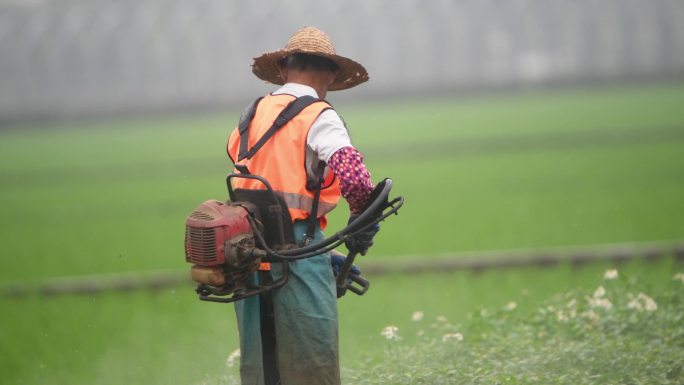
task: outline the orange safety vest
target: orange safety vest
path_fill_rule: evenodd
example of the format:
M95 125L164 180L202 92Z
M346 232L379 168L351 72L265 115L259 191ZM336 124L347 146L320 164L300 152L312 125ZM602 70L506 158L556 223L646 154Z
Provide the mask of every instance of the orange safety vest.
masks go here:
M320 100L306 107L273 135L252 157L239 160L236 164L246 166L250 173L265 178L271 185L274 191L283 198L288 207L292 221L307 219L311 210L315 191L307 189L307 181L311 179L307 174L305 166L306 142L309 130L313 123L323 111L332 108L327 102ZM253 119L249 125L248 140L248 148L252 148L272 125L276 118L295 97L288 94L267 95L258 103ZM327 222L325 215L336 207L341 194L338 181L333 172L329 172L323 183L320 195L317 215L321 229L325 229ZM240 137L238 127L230 135L227 146L228 155L235 165L240 149ZM265 189L262 183L254 179L237 178L233 180L233 188L254 189Z

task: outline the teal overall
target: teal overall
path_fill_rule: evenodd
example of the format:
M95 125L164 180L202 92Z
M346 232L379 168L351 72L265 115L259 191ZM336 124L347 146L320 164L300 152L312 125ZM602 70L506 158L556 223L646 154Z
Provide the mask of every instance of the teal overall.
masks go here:
M340 385L338 342L338 319L335 283L328 252L314 257L291 262L288 283L273 292L273 301L276 335L276 347L278 366L282 385ZM242 385L264 385L264 375L262 361L260 318L260 296L254 296L235 303L240 338L241 360L240 370ZM294 225L294 236L296 241L302 241L307 225L306 221L296 221ZM272 266L271 274L274 280L281 278L281 265L275 262ZM317 228L313 243L322 240L325 236Z

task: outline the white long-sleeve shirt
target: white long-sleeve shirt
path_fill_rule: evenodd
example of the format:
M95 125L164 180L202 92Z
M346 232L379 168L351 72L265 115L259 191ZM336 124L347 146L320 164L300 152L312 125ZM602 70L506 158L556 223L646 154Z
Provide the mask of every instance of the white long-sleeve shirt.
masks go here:
M370 174L363 163L362 155L353 147L345 124L335 110L330 109L322 112L313 123L308 133L305 164L307 173L310 177L315 177L315 171L319 161L323 161L327 164L332 164L333 159L335 169L339 176L341 192L348 202L352 212L358 213L366 204L373 188ZM287 83L271 94L288 94L296 97L309 96L318 98L318 94L312 87L295 83ZM325 171L326 178L332 170L328 165ZM336 152L340 155L331 160Z
M309 175L314 177L318 159L327 163L331 156L337 151L342 148L352 146L348 132L341 118L335 110L329 109L322 112L314 122L309 131L307 138L306 168ZM287 83L272 93L273 95L286 94L292 95L296 97L309 96L318 98L318 94L312 87L296 83Z

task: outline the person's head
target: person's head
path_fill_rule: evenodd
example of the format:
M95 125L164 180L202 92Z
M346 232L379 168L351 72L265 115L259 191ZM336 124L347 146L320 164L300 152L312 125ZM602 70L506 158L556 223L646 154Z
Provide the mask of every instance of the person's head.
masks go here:
M282 68L290 70L305 71L330 72L335 73L339 70L339 66L332 60L325 57L306 53L294 53L282 59L279 64Z
M325 85L324 95L327 91L341 90L351 88L368 80L368 73L362 65L352 60L337 54L328 36L322 31L313 27L306 27L295 32L283 49L265 53L253 59L252 72L261 79L271 83L281 85L287 82L297 82L306 81L302 77L315 80L317 84ZM321 98L326 97L317 89Z
M339 72L339 66L332 60L324 57L306 53L294 53L284 58L279 62L280 72L280 76L284 83L293 82L307 85L312 87L317 91L319 98L325 98L329 87L334 83Z

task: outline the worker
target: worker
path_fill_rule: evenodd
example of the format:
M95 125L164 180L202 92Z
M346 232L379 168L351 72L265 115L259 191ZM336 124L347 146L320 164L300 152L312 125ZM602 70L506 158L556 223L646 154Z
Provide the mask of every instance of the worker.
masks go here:
M294 32L284 48L253 58L252 71L258 78L281 87L252 104L240 120L250 119L247 145L240 149L240 131L237 127L231 134L228 143L228 154L238 170L261 176L270 182L274 189L286 202L293 222L294 238L300 245L321 240L327 223L326 216L336 205L341 195L349 205L351 222L367 204L374 186L361 154L352 144L344 123L334 108L325 101L328 91L349 89L368 80L367 71L361 64L337 54L328 36L317 28L307 27ZM272 292L272 304L275 333L273 340L276 380L269 380L269 369L265 368L264 349L261 338L266 338L260 328L263 297L254 296L235 303L240 338L241 358L240 372L243 385L266 385L270 382L286 385L326 384L340 384L338 333L337 291L334 276L344 261L344 257L324 254L290 263L289 279L284 286ZM246 149L254 146L273 124L277 116L294 100L309 96L315 100L273 134L257 152L246 158L239 155ZM350 238L345 245L363 255L371 245L379 226L375 226ZM239 188L257 188L251 180L244 180ZM317 213L311 213L312 201L318 197ZM270 273L276 280L279 273L274 265Z

